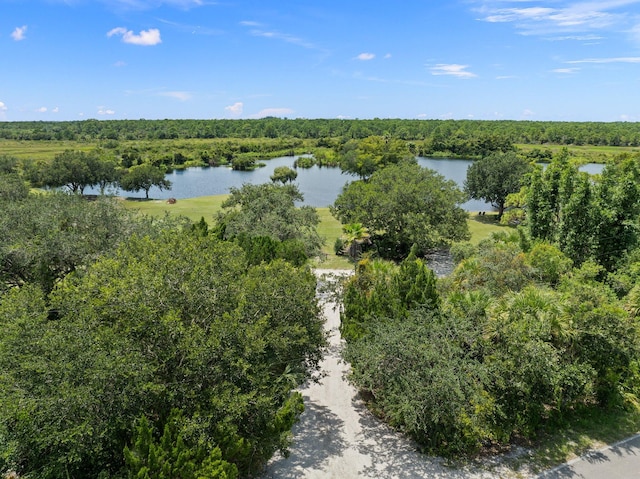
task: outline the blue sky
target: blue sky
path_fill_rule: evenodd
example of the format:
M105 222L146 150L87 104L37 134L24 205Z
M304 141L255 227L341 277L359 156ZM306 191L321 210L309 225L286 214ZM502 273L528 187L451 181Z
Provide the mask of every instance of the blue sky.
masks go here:
M485 119L595 121L640 121L640 0L543 1L527 0L385 0L219 0L0 0L0 121L40 120L210 118L256 118L274 116L293 118L374 118Z

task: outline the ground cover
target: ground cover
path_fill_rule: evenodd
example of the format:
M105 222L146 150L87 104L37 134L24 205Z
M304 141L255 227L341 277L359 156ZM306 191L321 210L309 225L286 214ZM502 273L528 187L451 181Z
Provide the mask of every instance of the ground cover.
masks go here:
M567 148L571 157L580 163L605 163L609 160L623 153L637 153L640 149L636 147L597 146L590 145L578 146L555 145L547 144L542 145L530 144L517 144L516 147L523 152L527 153L534 149L543 150L550 150L554 156L564 148Z

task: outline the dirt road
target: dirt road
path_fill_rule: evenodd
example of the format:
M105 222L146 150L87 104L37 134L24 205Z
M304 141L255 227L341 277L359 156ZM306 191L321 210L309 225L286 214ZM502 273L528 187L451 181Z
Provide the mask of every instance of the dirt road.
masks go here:
M278 457L271 461L263 477L265 479L317 478L327 479L374 478L378 479L387 478L407 479L424 478L460 479L465 478L494 478L502 476L498 471L490 472L471 469L454 469L446 467L441 460L428 457L417 452L413 444L373 417L358 397L355 389L344 380L349 367L340 360L340 351L342 344L339 334L339 315L334 303L327 303L324 308L326 319L326 328L330 334L330 348L321 367L326 375L319 384L311 384L302 391L306 409L294 430L294 441L288 458Z

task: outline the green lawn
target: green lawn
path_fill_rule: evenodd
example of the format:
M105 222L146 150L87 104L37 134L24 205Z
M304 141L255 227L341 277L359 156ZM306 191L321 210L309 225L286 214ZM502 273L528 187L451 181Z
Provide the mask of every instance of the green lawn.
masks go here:
M126 207L150 215L162 215L166 212L173 215L180 215L185 216L195 222L204 217L207 222L212 223L215 213L220 210L222 203L229 195L217 195L185 199L180 199L174 204L169 204L164 200L148 200L126 199L122 202ZM341 236L342 230L341 223L332 216L328 208L316 208L321 219L318 229L319 234L326 240L323 249L325 259L318 263L318 267L333 269L350 269L354 267L347 258L335 255L333 249L336 239ZM471 242L475 244L488 237L493 232L508 228L499 224L496 215L479 216L471 214L468 221L471 236Z

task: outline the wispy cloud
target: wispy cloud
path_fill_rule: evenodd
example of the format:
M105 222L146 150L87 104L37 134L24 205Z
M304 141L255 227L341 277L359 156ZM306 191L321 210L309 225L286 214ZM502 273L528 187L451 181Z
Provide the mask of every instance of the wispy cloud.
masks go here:
M237 102L232 105L226 106L224 109L232 115L237 117L242 115L244 106L242 102Z
M43 107L45 106L41 107L35 110L35 111L39 113L44 113L48 111L47 107Z
M183 91L165 91L163 92L159 92L158 95L161 96L173 98L182 101L186 101L191 99L193 95L189 92Z
M175 30L188 33L195 35L205 35L209 36L216 35L222 35L223 31L218 29L214 29L206 27L203 27L199 25L195 25L180 23L160 18L156 20L169 26Z
M374 59L376 55L372 53L359 53L361 54L357 55L356 59L363 61L367 61L372 60Z
M255 114L250 116L255 119L262 118L271 116L278 117L287 116L293 114L294 110L287 108L266 108Z
M103 115L107 115L110 116L115 114L115 112L114 110L103 107L98 107L98 109L97 114L103 116Z
M320 51L326 53L328 53L323 49L315 44L295 35L268 28L259 22L249 21L242 21L239 25L250 28L249 33L253 36L277 40L302 47L307 49Z
M560 0L549 2L551 6L521 6L523 2L515 0L508 1L500 0L479 0L474 3L481 5L475 10L480 14L480 20L492 23L512 23L519 32L524 35L536 35L551 36L566 33L586 33L595 31L622 30L624 25L629 25L637 15L632 6L638 4L640 0L598 0L576 1ZM555 38L567 40L575 39L584 40L579 36L565 35Z
M16 41L21 41L25 39L26 37L27 26L25 25L24 25L20 27L16 27L11 34L11 37Z
M587 63L596 64L624 63L640 63L640 57L613 57L609 58L593 58L578 60L567 61L566 63L571 64L583 64Z
M553 73L564 74L572 74L577 72L581 69L577 68L558 68L552 70Z
M460 78L472 78L478 76L470 71L467 71L468 65L454 64L438 64L430 68L432 75L445 75L454 76Z
M125 43L143 46L152 46L161 43L160 31L154 28L147 30L143 30L137 35L123 27L116 27L108 32L106 36L110 37L117 35L121 36L124 43Z
M0 102L0 112L8 111L6 110L8 109L5 103L1 101Z

